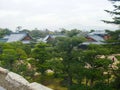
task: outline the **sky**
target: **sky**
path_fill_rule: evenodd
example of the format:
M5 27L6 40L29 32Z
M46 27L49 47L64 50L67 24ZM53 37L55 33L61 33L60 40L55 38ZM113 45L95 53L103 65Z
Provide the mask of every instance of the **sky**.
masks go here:
M46 28L50 30L58 30L62 28L69 29L74 29L74 28L82 30L89 30L93 29L100 30L107 29L111 29L113 30L118 28L118 26L103 23L101 20L109 20L111 19L111 15L110 15L104 11L105 9L109 10L113 10L112 3L107 0L0 0L0 28L8 28L14 31L15 30L17 26L20 26L24 29L28 29L32 30L35 28L42 29L46 29Z

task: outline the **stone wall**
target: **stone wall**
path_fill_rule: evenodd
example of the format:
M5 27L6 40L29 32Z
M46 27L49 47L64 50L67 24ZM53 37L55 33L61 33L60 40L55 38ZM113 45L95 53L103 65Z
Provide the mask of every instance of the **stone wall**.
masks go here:
M0 86L1 86L7 90L53 90L49 88L35 82L31 83L30 83L25 79L21 76L15 73L11 72L6 69L4 69L0 67Z

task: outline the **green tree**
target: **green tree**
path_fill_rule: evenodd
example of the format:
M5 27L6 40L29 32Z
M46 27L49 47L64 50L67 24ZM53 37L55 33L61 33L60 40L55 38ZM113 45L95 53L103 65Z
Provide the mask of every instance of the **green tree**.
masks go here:
M103 22L113 24L120 25L120 5L115 5L114 3L113 7L114 5L114 10L110 11L111 10L105 10L106 12L111 14L113 16L112 20L113 19L112 21L106 20L102 20ZM111 1L115 1L113 2L119 1L120 1L120 0L108 0Z
M19 60L23 60L27 58L27 55L24 50L23 50L19 48L16 49L17 55Z
M18 32L23 33L29 33L30 35L30 30L26 29L24 29Z
M120 1L120 0L108 0L111 1L115 1L113 2L119 1Z
M12 31L6 28L7 29L4 29L0 28L0 38L1 38L6 35L10 35L8 34L12 33Z
M45 37L47 35L51 34L52 32L47 29L43 30L42 30L35 29L31 31L30 34L32 37L37 39Z
M120 63L118 63L117 62L115 66L114 63L111 67L112 69L112 73L115 77L113 79L112 86L113 86L115 90L119 90L120 88L120 73L119 75L120 71ZM116 56L117 60L120 62L120 56Z
M37 59L35 60L36 64L37 70L38 71L42 74L45 74L46 69L47 69L45 64L46 60L50 59L50 55L47 49L48 45L49 44L43 43L39 43L39 45L38 43L32 51L32 54L33 58Z
M31 36L35 38L40 38L41 36L41 31L39 30L32 30L30 33Z
M56 47L56 53L57 53L59 58L61 58L61 61L60 61L62 64L63 68L60 69L62 69L62 73L61 74L63 75L64 81L65 79L67 86L68 84L68 89L70 89L70 86L73 85L74 70L77 70L78 70L76 66L76 65L79 66L80 66L81 62L80 64L79 58L80 52L78 48L76 47L84 40L78 37L73 37L71 38L67 37L69 38L65 37L61 37L63 38L59 38L59 41L58 39L55 49ZM79 63L79 65L76 64ZM74 72L76 73L78 71Z
M17 57L17 52L13 49L4 49L2 54L1 55L2 66L5 68L10 69L8 70L12 70L14 62L16 61Z
M108 68L111 63L112 63L111 61L106 58L108 57L106 57L102 59L99 57L97 56L102 55L109 55L109 50L106 50L108 49L101 47L103 46L95 45L91 45L90 44L89 49L82 53L82 58L86 65L85 73L84 74L86 77L86 79L90 80L90 85L93 86L94 86L96 81L99 82L103 82L104 84L105 76L103 73L105 72L108 72Z
M106 42L108 43L104 46L107 48L108 48L112 55L113 54L120 53L119 44L120 46L120 30L112 31L108 31L107 29L107 32L110 37Z
M63 72L63 68L64 68L62 61L62 58L58 58L54 56L52 59L48 60L47 60L46 64L50 70L52 70L54 73L54 78L59 78L59 76L61 76ZM52 55L54 55L53 53Z
M113 43L111 42L118 43L120 42L120 30L115 30L117 31L108 31L108 33L110 36L111 38L107 41L111 43Z
M64 35L65 34L67 33L67 30L63 28L62 27L60 33Z
M75 29L71 29L73 30L67 31L67 35L70 37L71 37L75 36L81 32L82 31Z

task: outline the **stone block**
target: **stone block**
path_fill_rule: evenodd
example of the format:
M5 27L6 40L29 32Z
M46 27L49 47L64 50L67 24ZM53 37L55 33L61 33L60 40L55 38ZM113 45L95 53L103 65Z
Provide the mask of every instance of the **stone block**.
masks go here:
M35 82L34 82L30 84L29 85L29 90L53 90L45 86Z

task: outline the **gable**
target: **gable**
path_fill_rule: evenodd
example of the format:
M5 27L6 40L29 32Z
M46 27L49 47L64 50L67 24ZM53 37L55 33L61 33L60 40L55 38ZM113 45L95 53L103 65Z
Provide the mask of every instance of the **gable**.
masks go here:
M101 37L97 35L88 35L87 37L88 41L94 41L98 42L105 41L104 38Z
M21 40L32 40L32 38L28 35L26 36Z

